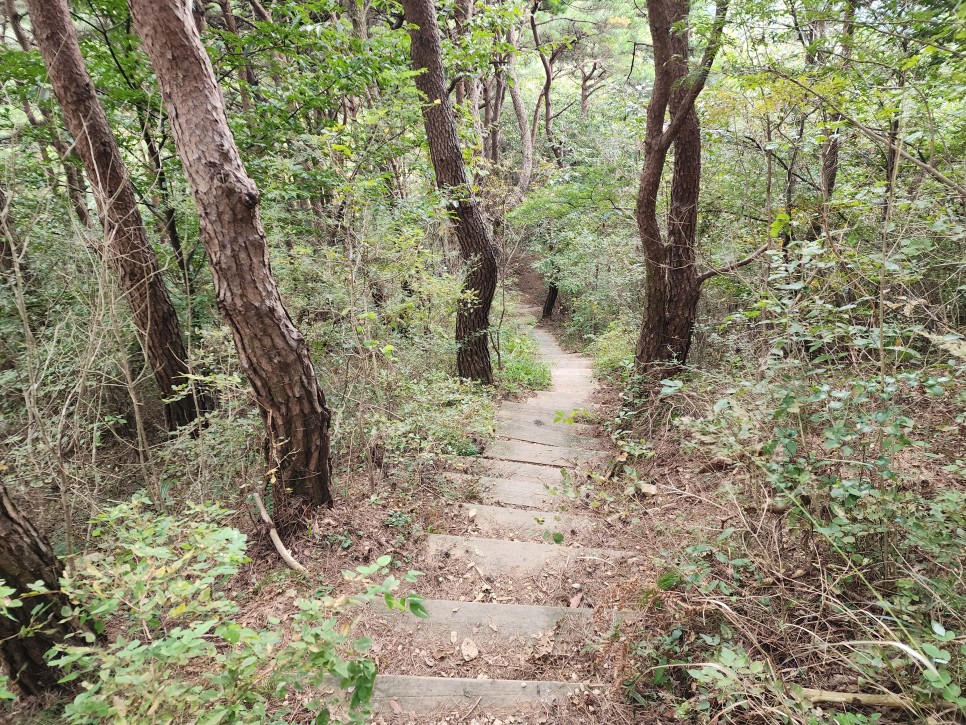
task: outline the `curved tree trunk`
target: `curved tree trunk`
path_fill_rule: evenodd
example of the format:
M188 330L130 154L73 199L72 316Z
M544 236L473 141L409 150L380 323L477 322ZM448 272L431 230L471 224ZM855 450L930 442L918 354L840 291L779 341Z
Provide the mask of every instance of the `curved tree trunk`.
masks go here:
M64 688L59 682L63 674L58 668L49 666L44 655L53 647L65 641L75 631L68 625L60 622L61 608L69 602L59 593L62 568L47 541L20 512L9 497L5 487L0 484L0 579L16 592L15 597L28 596L23 605L9 610L8 616L0 616L0 655L12 679L23 694L29 696ZM52 594L36 595L31 593L30 585L40 580ZM26 629L32 630L30 636L24 637L20 634Z
M258 213L259 191L248 176L228 124L221 91L187 3L129 0L135 28L154 67L172 126L175 142L199 213L201 235L210 260L219 309L231 328L242 369L252 385L267 428L266 455L276 474L276 502L289 490L315 505L331 505L329 436L330 412L314 371L306 344L283 305L270 264L266 237Z
M667 317L663 345L668 358L685 364L690 349L700 291L697 274L695 245L697 225L697 213L701 174L701 142L699 120L693 107L687 113L687 118L674 144L674 159L667 230L669 263L667 272L668 282ZM675 98L672 94L671 109L676 110Z
M653 40L655 78L646 119L644 161L636 208L636 218L644 252L646 276L644 314L635 354L635 370L642 374L673 361L680 365L686 361L690 348L701 284L709 275L697 275L695 252L698 202L701 176L701 140L699 121L693 105L704 85L718 49L729 0L718 0L712 36L702 58L696 78L689 83L689 41L686 27L689 5L686 0L648 0L648 20ZM667 155L673 144L674 156L666 239L660 227L658 215L658 198ZM669 111L670 123L664 125Z
M542 48L535 15L540 6L540 0L536 0L530 10L530 21L531 31L544 72L544 84L536 105L531 130L531 144L535 146L538 125L541 99L544 105L544 117L545 135L559 167L564 169L563 149L555 137L552 128L553 115L552 108L552 95L553 63L566 46L561 44L552 50L549 57Z
M87 172L106 235L106 258L116 272L133 313L133 318L148 360L163 396L168 399L177 395L175 388L188 382L187 353L176 312L162 279L156 256L147 237L128 173L84 63L66 0L27 0L36 41L44 60L50 81ZM172 429L195 420L199 412L195 397L188 395L164 405L168 426Z
M492 383L492 370L488 346L489 313L495 291L497 274L496 256L480 206L471 188L458 139L454 113L445 82L441 51L441 42L433 0L403 0L406 21L416 26L410 30L413 69L421 72L416 79L417 87L426 97L423 114L428 143L438 186L450 198L455 218L454 224L462 255L469 269L463 289L472 299L462 304L457 313L456 333L458 374L462 377Z

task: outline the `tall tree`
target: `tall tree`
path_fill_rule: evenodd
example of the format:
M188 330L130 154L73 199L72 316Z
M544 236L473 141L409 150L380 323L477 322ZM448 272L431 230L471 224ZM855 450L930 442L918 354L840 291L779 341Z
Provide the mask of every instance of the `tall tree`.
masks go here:
M524 105L516 71L516 51L518 39L515 27L509 34L509 43L514 49L508 53L507 62L507 73L509 80L509 91L520 134L521 156L521 163L514 191L510 195L508 206L512 208L520 203L528 192L532 180L533 164L533 139L530 133L527 115Z
M61 162L64 173L66 192L81 224L85 227L89 227L93 224L88 209L86 183L82 173L76 164L77 160L76 151L63 139L48 103L40 103L39 108L42 118L37 118L29 102L24 100L23 109L29 123L36 128L44 128ZM14 0L4 0L6 18L21 49L25 52L30 52L32 48L29 36L20 22L22 17L18 11ZM47 150L41 145L41 156L45 155Z
M163 396L170 399L178 395L176 388L189 382L188 356L176 311L162 279L157 259L148 239L128 172L84 62L66 0L28 0L27 4L37 44L41 51L51 84L92 186L98 210L105 229L104 255L117 274L133 314L133 318L147 358ZM199 410L198 399L191 395L182 395L164 405L167 421L171 429L195 420Z
M492 383L492 369L488 346L489 313L495 291L497 274L496 254L481 209L470 184L458 138L454 111L447 88L442 60L441 40L433 0L403 0L406 21L411 24L411 57L414 70L419 72L415 85L426 98L423 115L429 149L439 189L449 198L454 217L454 225L462 256L468 267L464 288L467 298L458 309L456 329L458 375L487 383Z
M4 486L0 484L0 580L14 590L16 598L23 599L23 606L11 608L6 616L0 616L0 656L12 679L24 695L34 695L61 688L62 671L46 663L45 655L52 647L65 641L74 631L69 624L61 621L61 608L69 602L59 593L62 568L49 543L11 501ZM40 580L49 593L41 594L32 591L31 586Z
M704 86L719 46L729 0L718 0L712 34L693 79L689 68L688 0L647 0L648 20L653 44L654 82L646 120L644 161L636 207L636 219L645 255L646 283L644 316L635 354L635 369L645 373L652 364L686 360L690 347L701 283L711 275L698 275L696 267L696 248L697 211L701 177L701 141L699 121L693 104ZM659 222L658 201L667 156L673 145L674 154L666 239Z
M315 506L332 504L329 428L331 415L313 368L305 340L290 318L282 302L270 264L266 236L258 213L259 191L245 169L228 123L222 93L189 7L186 3L129 0L135 28L156 72L171 123L175 141L200 218L201 235L210 260L219 310L231 328L242 369L252 385L267 428L266 455L276 475L276 501L289 489Z
M554 75L553 65L568 46L565 42L552 44L549 57L541 40L536 15L543 0L535 0L530 10L529 19L533 40L539 56L544 73L544 84L542 88L535 107L531 130L531 143L535 145L539 119L541 101L544 109L544 126L547 139L559 167L564 168L563 149L553 132L552 125L554 117L552 106L552 83Z

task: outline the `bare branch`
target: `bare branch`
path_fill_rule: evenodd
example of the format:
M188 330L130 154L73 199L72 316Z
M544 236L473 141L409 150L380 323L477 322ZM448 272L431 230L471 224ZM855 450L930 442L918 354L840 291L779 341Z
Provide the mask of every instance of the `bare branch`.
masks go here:
M697 283L699 286L708 280L716 276L730 273L749 264L760 256L770 247L771 240L769 240L749 256L741 260L719 269L712 269L698 276Z
M269 526L269 535L277 552L287 566L292 569L301 573L307 573L306 568L297 561L291 554L280 538L273 521L268 514L259 493L253 491L253 497L259 510L260 517L265 524Z

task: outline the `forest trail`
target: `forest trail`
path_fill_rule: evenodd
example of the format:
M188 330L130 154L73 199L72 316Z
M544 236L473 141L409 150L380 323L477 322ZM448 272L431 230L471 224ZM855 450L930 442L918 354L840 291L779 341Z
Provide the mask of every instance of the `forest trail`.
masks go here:
M616 683L600 680L600 668L589 662L586 646L612 628L616 614L609 608L605 586L620 580L622 565L636 561L635 553L604 548L608 540L604 520L566 512L573 502L566 494L570 472L580 463L601 455L604 447L589 425L554 420L561 412L571 418L574 412L589 406L594 389L590 359L563 350L551 332L538 327L533 330L541 357L551 368L552 386L524 401L504 403L497 411L495 439L485 453L477 501L460 501L451 511L467 523L464 536L428 534L421 558L412 565L423 571L441 597L425 602L431 617L419 621L403 613L380 612L362 626L374 640L381 667L374 694L375 722L558 723L630 721L623 707L603 705Z

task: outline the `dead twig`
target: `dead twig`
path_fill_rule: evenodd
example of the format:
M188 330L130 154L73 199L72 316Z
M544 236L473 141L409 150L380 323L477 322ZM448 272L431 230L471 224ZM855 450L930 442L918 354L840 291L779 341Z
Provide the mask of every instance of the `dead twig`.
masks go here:
M908 708L911 704L907 697L891 693L874 694L841 692L806 688L799 689L802 698L814 704L819 703L842 704L853 704L878 707Z
M307 569L296 560L291 554L280 538L273 521L269 515L258 492L253 492L253 496L259 510L260 517L265 524L269 526L269 535L277 552L288 567L303 574L308 574Z

